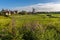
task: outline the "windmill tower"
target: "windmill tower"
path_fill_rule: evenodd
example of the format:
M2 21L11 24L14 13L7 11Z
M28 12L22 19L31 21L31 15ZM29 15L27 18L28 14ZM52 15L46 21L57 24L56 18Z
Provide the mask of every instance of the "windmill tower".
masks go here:
M32 8L32 13L35 13L35 8Z

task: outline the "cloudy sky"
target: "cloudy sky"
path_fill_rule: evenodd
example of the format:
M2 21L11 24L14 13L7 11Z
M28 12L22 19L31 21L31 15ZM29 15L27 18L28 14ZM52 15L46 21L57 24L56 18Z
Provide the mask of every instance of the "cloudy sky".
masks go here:
M47 12L52 11L60 11L60 0L0 0L0 11L2 8L6 9L19 10L19 11L23 10L28 11L32 11L32 8L35 8L37 12L38 11L49 11Z

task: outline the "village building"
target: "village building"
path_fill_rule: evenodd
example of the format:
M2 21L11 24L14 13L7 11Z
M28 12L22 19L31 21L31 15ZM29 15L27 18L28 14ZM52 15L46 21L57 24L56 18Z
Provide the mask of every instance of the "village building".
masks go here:
M10 11L6 10L4 10L3 13L3 15L11 15Z
M12 11L10 10L9 10L5 9L7 10L2 9L1 14L1 15L5 15L9 16L13 14L17 14L19 12L16 10Z

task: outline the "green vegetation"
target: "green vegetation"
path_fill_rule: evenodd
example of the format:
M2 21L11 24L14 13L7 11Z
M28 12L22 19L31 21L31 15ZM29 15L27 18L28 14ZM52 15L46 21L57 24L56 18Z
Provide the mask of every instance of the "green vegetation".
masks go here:
M16 14L18 15L12 15L8 17L2 16L0 16L0 40L60 40L60 14L41 14L31 15L33 14L29 15L20 15ZM13 21L13 22L12 23L12 21Z

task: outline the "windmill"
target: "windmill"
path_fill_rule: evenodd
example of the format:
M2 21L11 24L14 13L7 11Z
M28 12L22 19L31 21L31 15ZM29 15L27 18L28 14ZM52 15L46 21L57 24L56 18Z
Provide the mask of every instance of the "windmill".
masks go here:
M35 8L32 8L32 13L35 13Z

